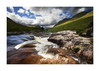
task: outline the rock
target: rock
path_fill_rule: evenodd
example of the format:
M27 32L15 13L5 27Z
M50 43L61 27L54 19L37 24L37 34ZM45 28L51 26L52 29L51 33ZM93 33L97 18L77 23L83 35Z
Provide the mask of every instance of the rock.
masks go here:
M76 45L80 45L81 43L81 46L83 42L84 44L84 42L90 44L90 40L87 38L81 37L78 35L77 35L75 31L63 31L59 32L52 34L48 40L49 41L50 41L57 44L61 47L71 48L75 46Z
M74 60L74 59L67 55L66 56L68 59L68 64L77 64L78 62Z
M61 40L65 39L61 36L63 35L55 35L55 37L53 33L53 36L50 36L52 37L47 40L50 41L59 45L59 46L63 46L63 41ZM57 39L54 39L55 38Z
M77 62L71 58L67 56L66 57L58 56L58 58L55 57L51 59L50 58L46 59L44 58L40 60L41 62L41 64L77 64Z
M88 59L93 59L93 46L90 46L86 47L81 47L78 53L80 55L84 56Z
M86 37L87 33L85 32L84 32L79 35L85 37Z
M92 39L84 37L82 37L75 33L77 32L73 31L62 31L60 32L54 33L49 37L48 41L50 41L59 45L61 49L62 48L66 48L68 51L72 50L73 52L72 51L73 55L75 53L76 55L77 53L81 60L81 57L83 60L83 56L85 60L93 60L93 42L90 41L94 39ZM75 47L78 47L78 49L75 49Z
M37 51L35 49L31 48L19 48L21 49L9 51L7 54L7 64L31 64L32 63L33 64L38 63L39 59L43 58L42 57L42 56L37 55Z
M36 50L32 48L21 48L17 50L15 49L8 52L7 53L7 64L75 64L78 62L76 61L70 57L71 56L66 55L66 51L64 49L58 48L49 48L48 53L51 52L49 53L54 53L55 55L56 56L50 59L51 58L43 58L42 56L38 55ZM61 56L60 54L61 52L62 54ZM59 53L59 56L58 54Z
M21 64L40 64L40 59L44 57L41 56L36 54L31 54L31 55L24 59L22 59L24 60L19 63Z
M49 48L47 52L47 53L51 53L58 54L59 53L59 49L57 48Z
M80 36L87 37L93 37L93 27L91 27L91 28L87 30L87 31L80 34Z
M93 37L93 28L91 28L87 31L86 35L89 37Z
M23 47L24 48L35 48L36 46L32 43L30 44L28 44Z

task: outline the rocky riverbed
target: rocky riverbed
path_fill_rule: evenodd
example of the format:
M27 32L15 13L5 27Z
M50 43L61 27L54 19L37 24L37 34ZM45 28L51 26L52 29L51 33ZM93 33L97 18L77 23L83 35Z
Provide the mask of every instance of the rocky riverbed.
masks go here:
M53 33L49 35L48 36L51 36L47 38L47 34L45 38L45 34L44 37L42 33L40 36L42 37L34 37L34 40L40 43L32 43L25 45L18 49L11 49L7 50L7 63L10 64L93 64L93 42L91 38L82 37L75 33L77 32L73 31L67 30L68 31L63 31L55 33ZM31 40L27 40L25 41L29 41ZM21 43L23 43L22 41Z

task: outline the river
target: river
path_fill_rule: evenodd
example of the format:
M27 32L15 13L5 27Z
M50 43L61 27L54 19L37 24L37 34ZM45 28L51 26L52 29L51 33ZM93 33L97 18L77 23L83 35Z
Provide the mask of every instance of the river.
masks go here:
M59 46L58 45L48 41L47 39L50 37L37 37L33 35L29 35L23 34L21 35L11 35L7 36L7 48L10 49L15 49L13 48L17 49L21 48L24 44L25 45L29 43L34 43L32 44L37 43L35 44L36 48L34 48L38 51L38 55L40 55L46 58L53 58L55 55L51 53L47 53L48 49L51 48L58 48ZM38 42L39 42L39 43L38 44Z
M18 44L22 43L29 40L33 40L34 38L34 36L32 35L20 34L22 35L11 35L7 36L7 48L13 48Z

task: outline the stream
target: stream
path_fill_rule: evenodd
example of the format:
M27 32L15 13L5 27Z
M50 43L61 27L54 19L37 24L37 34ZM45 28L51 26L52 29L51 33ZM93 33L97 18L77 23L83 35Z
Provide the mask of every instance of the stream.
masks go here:
M10 49L16 48L14 49L18 49L27 44L32 43L34 44L35 43L36 48L34 48L38 51L38 55L40 55L44 57L45 58L53 58L55 55L51 53L47 53L49 47L50 48L58 48L59 46L58 45L48 41L47 39L50 37L37 37L32 35L28 35L22 34L24 35L11 35L7 36L7 49L12 48ZM56 56L57 56L57 55L56 54Z
M11 35L7 36L7 48L13 48L17 45L24 42L29 40L33 40L34 38L34 36L32 35L20 34L22 35Z

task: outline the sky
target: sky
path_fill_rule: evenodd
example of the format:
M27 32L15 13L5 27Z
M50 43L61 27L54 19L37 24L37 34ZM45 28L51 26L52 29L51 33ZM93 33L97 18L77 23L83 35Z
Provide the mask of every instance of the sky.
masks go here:
M20 24L27 25L39 25L44 27L47 28L53 27L58 22L63 19L66 18L71 18L76 14L82 12L87 12L92 10L92 7L7 7L7 17Z

